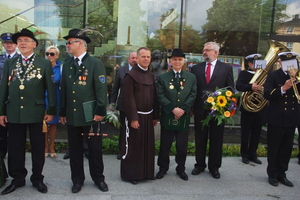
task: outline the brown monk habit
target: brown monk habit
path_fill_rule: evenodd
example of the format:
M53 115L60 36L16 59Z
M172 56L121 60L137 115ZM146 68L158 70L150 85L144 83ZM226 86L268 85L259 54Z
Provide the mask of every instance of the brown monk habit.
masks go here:
M154 159L155 155L154 138L154 131L153 120L158 118L158 103L156 95L156 90L154 82L154 76L151 72L143 70L136 65L125 75L122 89L124 113L128 121L128 129L126 129L126 124L123 130L122 152L121 167L121 178L125 180L133 180L152 179L154 176ZM139 129L133 129L130 125L131 120L138 120L140 125Z

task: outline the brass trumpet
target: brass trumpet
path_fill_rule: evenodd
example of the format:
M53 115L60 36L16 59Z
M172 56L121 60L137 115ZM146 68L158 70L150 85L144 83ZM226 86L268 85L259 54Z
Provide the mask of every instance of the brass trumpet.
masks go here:
M291 75L291 71L289 71L289 75L291 80L293 89L298 102L300 105L300 97L298 89L295 82L294 83L293 78L296 78L296 80L299 84L300 80L300 69L298 69L294 75Z

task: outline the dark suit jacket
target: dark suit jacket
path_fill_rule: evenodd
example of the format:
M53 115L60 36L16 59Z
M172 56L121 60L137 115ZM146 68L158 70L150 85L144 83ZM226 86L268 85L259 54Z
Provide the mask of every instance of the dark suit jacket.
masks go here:
M299 105L297 102L293 88L288 89L285 94L281 95L281 88L290 77L283 72L282 69L278 69L278 70L270 72L267 77L264 87L264 97L269 101L269 105L267 108L266 118L266 122L270 124L282 127L296 127L300 123L299 116ZM297 84L298 92L300 88L300 84Z
M195 74L197 81L197 96L194 104L194 108L193 111L195 115L200 115L204 114L205 109L204 108L207 97L208 96L204 95L206 91L215 91L216 87L221 88L223 88L229 86L231 87L231 91L234 92L233 70L232 68L233 67L228 64L217 61L212 75L209 84L206 83L205 69L206 63L204 62L196 65L192 67L191 72L191 73Z
M125 75L129 70L129 65L125 66L124 66L117 68L114 83L113 88L111 94L111 103L116 103L117 100L117 106L116 109L120 111L123 111L122 95L122 91L121 89L123 85L123 82ZM119 92L119 88L120 90L120 94ZM118 92L119 94L119 96L118 96ZM117 99L118 98L118 102Z
M38 123L43 121L44 116L46 107L45 100L45 91L47 90L49 95L48 96L49 105L48 109L47 114L52 115L56 115L56 89L54 81L55 81L51 64L49 60L39 57L35 57L33 64L34 68L30 71L36 75L41 74L41 79L36 76L24 81L25 88L22 90L19 89L20 84L19 80L14 72L16 68L16 64L19 57L15 57L10 59L5 62L3 73L3 78L1 82L0 89L0 115L7 115L8 121L11 123L25 124L32 123ZM9 85L9 78L11 75L11 80Z
M95 123L94 121L90 122L86 122L83 110L83 103L95 100L98 102L94 111L95 115L106 116L107 92L106 73L104 65L102 61L96 58L92 57L87 53L83 58L79 70L75 73L74 66L74 57L66 61L63 66L61 85L60 109L59 115L65 117L67 121L68 125L77 126L87 126ZM80 78L85 78L85 84L80 83Z
M178 107L184 110L186 115L190 115L190 110L196 98L197 92L197 84L196 77L192 74L188 72L181 71L181 78L179 79L182 83L183 88L180 88L180 85L177 86L175 75L173 69L172 71L164 73L158 77L158 98L159 102L162 107L161 118L161 124L165 123L164 122L164 118L166 114L170 114L175 107ZM170 87L171 84L176 87Z
M1 85L2 74L4 66L5 61L8 59L6 55L6 53L1 55L0 56L0 83ZM16 52L12 58L17 57L20 55L17 53Z

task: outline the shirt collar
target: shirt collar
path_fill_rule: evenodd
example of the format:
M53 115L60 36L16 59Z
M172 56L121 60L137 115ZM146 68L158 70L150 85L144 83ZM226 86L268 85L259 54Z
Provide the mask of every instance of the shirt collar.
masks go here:
M10 59L11 58L16 54L16 51L12 53L13 54L7 54L6 52L6 57L8 57L8 55L10 55Z
M86 54L88 52L85 52L76 58L78 58L80 60L78 61L82 61L82 59ZM75 55L74 57L74 61L76 59Z
M138 63L138 67L144 71L147 71L148 69L149 68L146 69L142 68Z
M33 52L30 56L26 57L21 54L22 59L23 59L26 58L24 59L31 58L34 53Z
M217 59L216 59L210 63L212 64L210 65L215 66L216 65ZM206 62L206 66L208 63L209 62Z

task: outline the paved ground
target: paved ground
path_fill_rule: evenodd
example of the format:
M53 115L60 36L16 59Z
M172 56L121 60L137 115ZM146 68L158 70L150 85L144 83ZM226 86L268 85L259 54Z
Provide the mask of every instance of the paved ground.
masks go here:
M274 200L279 199L300 200L300 166L297 162L297 159L291 159L286 177L296 185L292 188L279 184L278 188L268 184L266 170L267 162L266 158L260 158L264 164L258 165L251 163L246 165L241 162L241 158L235 157L227 157L223 158L223 163L220 169L221 177L219 180L214 179L207 170L199 175L193 176L191 172L194 162L194 157L191 156L187 158L186 167L186 171L189 176L189 181L183 181L176 175L175 170L176 164L172 155L170 169L164 178L160 180L149 180L140 182L136 185L120 180L120 161L116 159L116 155L105 155L104 157L106 182L109 187L109 191L104 193L99 190L93 183L90 177L88 169L88 163L85 158L86 181L81 191L76 194L71 193L71 188L72 184L70 178L69 160L62 160L63 154L58 154L58 158L46 158L46 162L44 168L45 182L48 187L48 194L40 194L35 188L31 186L29 179L31 172L31 155L26 153L26 166L29 172L27 178L27 182L25 187L19 188L13 193L6 195L0 195L0 200L22 200L26 199L35 200L49 199L70 200L84 199L87 200L91 199L104 200L138 200L142 199L149 200L192 200L196 199L211 200L221 199L240 200L263 200L267 199ZM0 189L1 192L10 183L11 179L9 178L7 184ZM156 167L156 174L159 168Z

